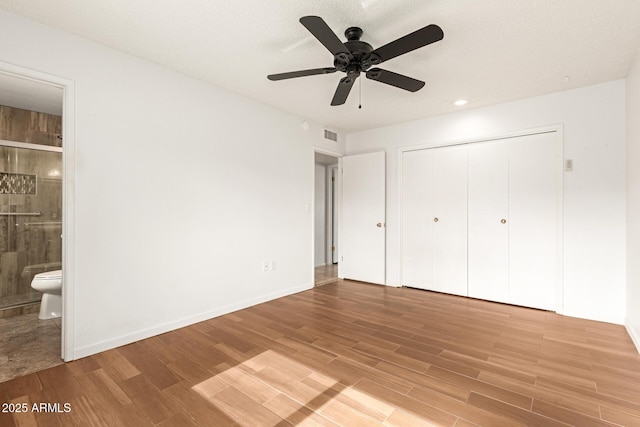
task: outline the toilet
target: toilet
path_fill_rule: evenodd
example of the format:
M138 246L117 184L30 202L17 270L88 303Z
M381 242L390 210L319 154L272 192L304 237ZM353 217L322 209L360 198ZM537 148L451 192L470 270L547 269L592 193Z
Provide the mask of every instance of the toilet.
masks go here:
M31 285L33 289L43 293L41 303L39 315L39 319L43 320L57 318L61 317L62 311L62 270L56 270L37 274L33 278Z

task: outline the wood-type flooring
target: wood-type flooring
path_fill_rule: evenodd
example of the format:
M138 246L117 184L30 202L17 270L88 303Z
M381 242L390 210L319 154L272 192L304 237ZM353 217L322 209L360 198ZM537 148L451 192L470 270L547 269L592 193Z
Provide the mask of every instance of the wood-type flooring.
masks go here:
M338 280L338 264L329 264L331 265L326 265L315 267L314 276L314 282L315 286L320 286L335 282Z
M623 326L559 316L548 312L405 288L393 288L342 280L42 371L0 383L0 402L14 413L0 413L0 426L226 426L230 425L255 426L321 425L326 426L516 426L581 426L640 425L640 358Z

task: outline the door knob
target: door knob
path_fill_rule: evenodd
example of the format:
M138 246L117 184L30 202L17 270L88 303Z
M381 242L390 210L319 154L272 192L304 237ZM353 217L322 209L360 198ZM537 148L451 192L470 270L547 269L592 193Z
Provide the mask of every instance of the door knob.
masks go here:
M500 223L501 222L503 224L505 224L507 222L506 219L501 219Z
M383 224L380 222L375 225L379 228L383 227Z
M436 216L433 220L434 222L438 222L439 220Z

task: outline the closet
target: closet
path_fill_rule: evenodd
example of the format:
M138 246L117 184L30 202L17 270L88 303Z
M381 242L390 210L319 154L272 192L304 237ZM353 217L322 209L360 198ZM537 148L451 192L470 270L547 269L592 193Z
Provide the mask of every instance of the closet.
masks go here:
M482 142L402 152L402 284L406 286L550 310L556 308L558 227L558 132L547 132Z

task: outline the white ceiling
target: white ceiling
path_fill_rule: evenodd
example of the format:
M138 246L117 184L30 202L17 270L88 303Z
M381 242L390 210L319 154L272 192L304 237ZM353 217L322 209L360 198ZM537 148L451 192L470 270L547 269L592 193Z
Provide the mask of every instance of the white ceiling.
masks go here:
M625 77L640 43L640 0L300 0L172 0L0 0L0 7L55 27L130 53L339 130L351 132L454 111L453 100L464 97L471 101L465 108L472 108L584 86ZM346 105L335 107L329 105L342 73L337 73L273 82L266 79L267 74L332 66L332 55L297 21L304 15L320 15L343 41L344 30L350 26L359 26L365 31L362 39L377 47L429 24L438 24L444 31L444 40L386 62L380 67L425 81L427 86L418 92L412 93L362 78L362 109L358 109L358 82L354 87Z

